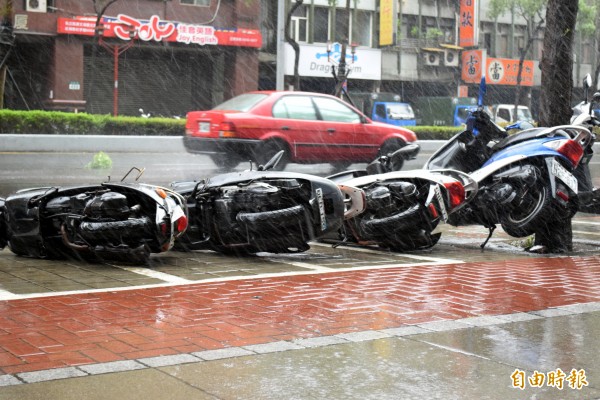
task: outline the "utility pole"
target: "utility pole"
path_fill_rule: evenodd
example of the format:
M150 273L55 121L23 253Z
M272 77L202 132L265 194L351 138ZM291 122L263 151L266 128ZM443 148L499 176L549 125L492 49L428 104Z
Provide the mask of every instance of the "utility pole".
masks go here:
M348 30L350 29L350 0L346 0L346 10L348 18L347 30L345 33L345 37L342 41L341 46L341 52L339 64L337 73L338 81L336 84L334 95L337 97L341 97L345 91L345 87L347 80L347 76L349 71L347 71L346 58L346 53L349 40Z
M0 109L4 109L4 94L7 69L6 63L14 45L15 37L13 30L13 0L6 0L6 5L2 11L2 20L0 23Z

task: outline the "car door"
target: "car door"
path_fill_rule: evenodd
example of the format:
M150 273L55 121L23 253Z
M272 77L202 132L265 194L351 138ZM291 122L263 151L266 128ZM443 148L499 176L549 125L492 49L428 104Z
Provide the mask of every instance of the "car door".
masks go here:
M326 143L323 143L322 136L323 130L323 123L319 118L313 102L310 96L290 94L282 97L274 103L272 110L273 120L273 128L285 137L290 146L294 159L299 161L320 160L326 159Z
M344 160L350 161L360 159L364 151L361 139L357 137L357 133L362 132L362 120L361 115L340 100L334 98L315 96L313 100L316 106L319 116L323 122L323 142L327 144L325 151L327 152L328 159L333 161Z

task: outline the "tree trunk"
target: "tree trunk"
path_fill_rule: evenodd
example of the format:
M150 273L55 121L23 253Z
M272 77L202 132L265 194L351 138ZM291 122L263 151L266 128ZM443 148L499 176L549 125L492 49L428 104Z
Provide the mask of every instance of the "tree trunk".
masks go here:
M542 79L539 126L554 126L568 124L572 115L571 104L571 94L573 86L573 40L578 8L578 0L548 0L546 15L546 29L544 37L543 52L541 63ZM535 246L529 251L537 251L558 252L571 251L573 247L571 220L559 216L554 220L537 228L535 234Z
M549 0L547 5L546 18L546 29L544 37L543 52L541 63L542 76L541 83L540 113L539 126L555 126L569 123L572 114L571 105L571 94L573 86L573 55L572 51L574 32L578 8L578 0Z

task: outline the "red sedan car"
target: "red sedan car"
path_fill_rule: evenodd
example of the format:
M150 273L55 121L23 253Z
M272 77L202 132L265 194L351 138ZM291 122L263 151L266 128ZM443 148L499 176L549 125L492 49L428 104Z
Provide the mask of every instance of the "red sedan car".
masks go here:
M301 163L330 163L337 168L344 168L352 163L372 161L380 152L389 153L417 140L415 133L402 127L374 122L355 108L335 97L318 93L278 91L256 91L237 96L208 111L194 111L187 114L185 146L189 152L209 154L212 160L220 167L232 168L244 161L253 160L262 165L279 150L285 150L285 154L277 168L283 168L288 162ZM420 151L417 145L409 157L413 158Z

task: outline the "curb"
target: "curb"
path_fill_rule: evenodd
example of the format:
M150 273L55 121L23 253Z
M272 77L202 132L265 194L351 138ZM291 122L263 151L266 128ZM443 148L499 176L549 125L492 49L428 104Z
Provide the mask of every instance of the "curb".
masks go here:
M173 153L186 152L183 142L183 138L179 136L124 136L102 135L53 135L41 134L37 135L15 134L0 134L0 152L95 152L99 151L112 152L131 152L132 148L139 152L168 152Z
M160 152L175 153L186 152L183 142L183 137L175 136L129 136L107 135L63 135L33 134L0 134L0 152L95 152L99 151L110 152L131 152L132 148L139 152ZM427 140L425 141L417 141L423 152L433 152L446 141L440 140Z

